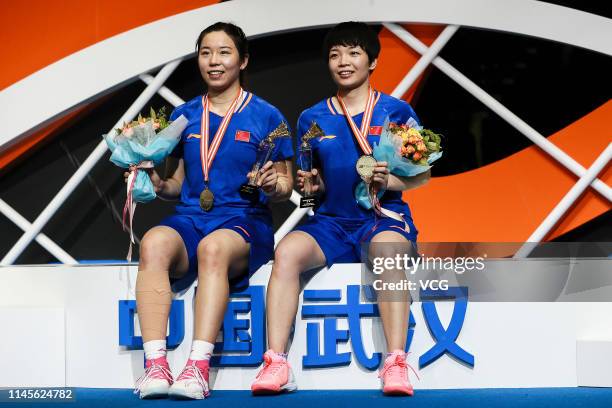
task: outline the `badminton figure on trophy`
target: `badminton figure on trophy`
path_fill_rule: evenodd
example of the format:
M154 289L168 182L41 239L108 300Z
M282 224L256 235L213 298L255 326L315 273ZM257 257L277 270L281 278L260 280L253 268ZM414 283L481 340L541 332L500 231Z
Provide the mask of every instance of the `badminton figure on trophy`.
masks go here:
M256 160L249 174L248 182L241 186L239 192L242 197L251 201L257 201L259 196L259 189L257 185L257 179L260 171L271 158L274 147L275 147L274 140L281 137L290 137L290 133L287 125L285 122L281 122L278 127L274 130L260 142L257 151Z
M309 129L302 137L302 142L299 147L298 163L300 170L305 173L304 184L304 195L300 200L300 208L306 208L315 207L317 204L317 198L313 191L313 176L312 172L313 168L312 163L313 163L312 148L310 141L315 138L324 136L324 133L317 123L313 121Z

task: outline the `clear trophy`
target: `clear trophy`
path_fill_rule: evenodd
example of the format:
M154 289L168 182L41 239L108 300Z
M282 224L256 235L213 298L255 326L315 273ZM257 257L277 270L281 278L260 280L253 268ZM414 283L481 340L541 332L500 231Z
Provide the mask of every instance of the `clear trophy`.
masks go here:
M257 179L261 169L270 159L275 145L274 140L281 137L289 137L290 135L286 122L281 122L278 127L260 142L257 150L256 161L251 170L248 182L241 186L239 192L242 197L251 201L257 201L259 196L259 189L257 185Z
M324 133L320 127L313 121L308 131L302 136L302 142L299 147L298 155L298 163L300 170L306 173L304 181L304 195L300 200L300 208L306 208L315 207L317 204L317 198L312 191L312 165L313 161L312 152L312 147L310 141L314 138L324 136Z

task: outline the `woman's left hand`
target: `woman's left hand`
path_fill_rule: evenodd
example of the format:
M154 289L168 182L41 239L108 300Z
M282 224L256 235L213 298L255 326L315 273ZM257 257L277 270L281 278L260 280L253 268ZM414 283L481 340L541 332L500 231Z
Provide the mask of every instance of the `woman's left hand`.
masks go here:
M389 171L387 162L377 162L376 166L373 171L373 176L372 174L371 182L373 189L378 192L379 191L386 190L388 185L389 177Z
M276 186L278 178L278 174L274 165L272 161L268 161L260 170L257 179L257 186L261 188L266 195L270 195L276 193Z

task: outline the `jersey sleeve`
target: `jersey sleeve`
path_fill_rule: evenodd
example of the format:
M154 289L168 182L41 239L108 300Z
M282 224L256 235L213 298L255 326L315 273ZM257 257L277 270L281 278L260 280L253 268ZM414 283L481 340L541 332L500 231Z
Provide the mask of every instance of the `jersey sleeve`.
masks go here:
M401 114L401 123L405 123L410 125L414 125L411 122L415 121L417 126L422 126L421 122L411 105L401 100L400 116Z

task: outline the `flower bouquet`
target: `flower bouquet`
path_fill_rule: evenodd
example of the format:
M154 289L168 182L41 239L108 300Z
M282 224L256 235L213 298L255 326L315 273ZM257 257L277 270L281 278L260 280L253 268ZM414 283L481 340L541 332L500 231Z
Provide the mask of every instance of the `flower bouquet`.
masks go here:
M111 152L110 161L119 167L129 169L130 173L127 182L127 196L123 214L123 227L126 231L126 215L129 214L129 230L132 244L134 243L132 227L133 216L138 202L143 203L149 202L156 198L154 187L146 171L140 170L149 169L162 162L169 155L179 142L183 131L189 122L183 115L171 122L167 119L163 108L157 113L151 108L149 117L143 117L139 115L137 120L124 124L122 128L116 129L103 136ZM128 261L131 257L131 244L128 254Z
M441 145L441 136L428 129L418 126L417 122L411 118L407 124L400 125L386 120L381 134L379 143L373 147L373 156L378 162L387 161L390 174L402 177L412 177L424 172L431 168L431 164L442 156ZM355 190L355 197L359 205L366 209L372 209L372 200L371 193L365 183L361 181ZM378 191L375 198L380 198L385 191Z

